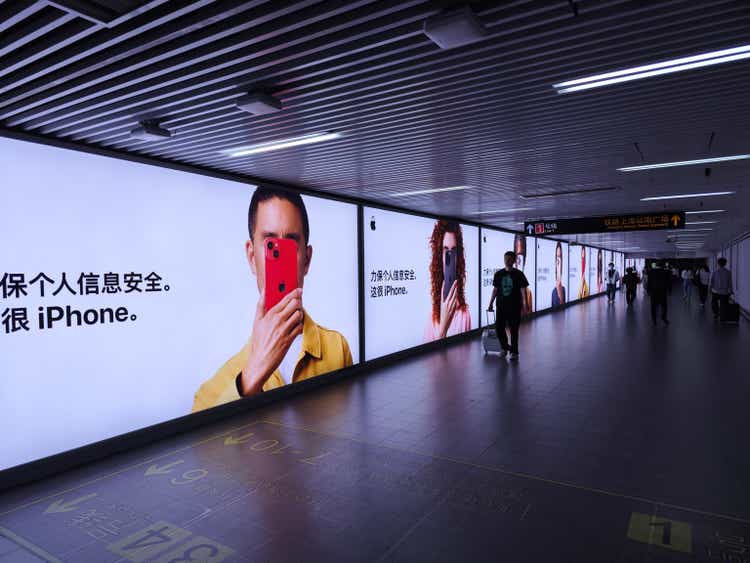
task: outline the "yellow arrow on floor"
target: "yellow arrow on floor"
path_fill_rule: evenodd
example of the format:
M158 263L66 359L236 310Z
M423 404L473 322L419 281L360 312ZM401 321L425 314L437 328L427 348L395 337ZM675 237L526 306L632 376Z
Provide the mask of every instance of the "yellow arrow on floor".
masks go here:
M174 462L164 465L160 467L155 464L150 466L145 472L145 476L160 475L171 473L172 469L171 468L177 465L184 463L184 460L179 460Z
M62 499L56 501L49 506L44 512L49 514L69 512L77 509L79 504L97 496L97 493L93 493L67 502Z
M243 435L235 438L235 437L230 436L225 439L224 442L225 445L234 445L241 444L245 442L254 435L253 431Z

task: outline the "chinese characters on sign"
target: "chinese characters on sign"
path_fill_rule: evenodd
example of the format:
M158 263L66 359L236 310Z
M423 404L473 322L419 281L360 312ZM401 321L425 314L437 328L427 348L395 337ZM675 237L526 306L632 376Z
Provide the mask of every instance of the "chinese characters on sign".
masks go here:
M561 219L546 221L531 221L525 222L525 232L529 234L545 235L629 231L675 229L684 228L685 222L685 213L673 211L632 215Z
M415 281L416 278L414 269L381 269L377 270L372 270L370 274L370 298L378 298L397 295L404 295L408 293L405 285L395 286L389 284L393 282Z
M66 272L52 275L42 272L32 276L25 273L5 272L0 279L0 296L3 301L11 301L10 305L16 305L15 301L30 298L48 299L64 295L78 296L153 293L169 291L170 287L157 272L145 274L133 272L123 273L108 272L103 274L81 272L77 277ZM136 315L130 314L125 307L89 309L82 311L69 306L38 306L35 326L40 330L50 329L57 325L64 325L68 327L130 321L136 321ZM0 324L4 333L27 332L34 328L29 313L31 308L27 306L0 306Z

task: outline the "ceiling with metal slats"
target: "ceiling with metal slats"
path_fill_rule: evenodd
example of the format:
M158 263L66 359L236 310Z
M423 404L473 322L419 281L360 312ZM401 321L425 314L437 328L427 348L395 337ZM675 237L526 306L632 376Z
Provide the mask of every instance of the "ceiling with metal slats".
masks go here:
M625 173L617 167L750 153L750 59L559 95L552 85L571 79L750 44L750 3L743 0L579 0L451 1L121 0L114 2L83 0L7 0L0 2L0 127L175 162L433 213L445 214L519 230L523 220L666 210L725 210L714 214L689 214L689 221L712 221L685 238L703 242L702 250L713 249L750 228L749 160L694 166ZM483 39L461 47L442 49L422 30L426 19L467 3L487 32ZM675 252L672 233L665 232L571 236L581 242L609 245L632 252ZM339 139L248 156L229 156L230 149L324 132L339 133ZM266 92L282 102L282 111L255 116L239 109L234 102L249 92ZM149 119L173 133L169 139L145 141L131 137L130 130ZM643 202L642 197L733 190L729 196ZM403 196L393 194L466 185L462 190ZM554 192L583 192L556 196Z

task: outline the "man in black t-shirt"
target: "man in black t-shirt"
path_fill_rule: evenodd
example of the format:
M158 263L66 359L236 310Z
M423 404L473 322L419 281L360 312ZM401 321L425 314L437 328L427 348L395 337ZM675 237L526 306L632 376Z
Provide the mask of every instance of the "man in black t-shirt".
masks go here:
M505 268L496 272L493 281L493 291L488 311L493 311L493 304L497 303L496 326L496 332L501 345L503 357L510 353L510 358L514 360L518 358L518 340L521 312L525 305L527 291L522 291L530 285L523 272L515 268L516 254L512 251L507 251L504 256ZM506 331L506 324L510 332L510 347L508 343L508 339Z

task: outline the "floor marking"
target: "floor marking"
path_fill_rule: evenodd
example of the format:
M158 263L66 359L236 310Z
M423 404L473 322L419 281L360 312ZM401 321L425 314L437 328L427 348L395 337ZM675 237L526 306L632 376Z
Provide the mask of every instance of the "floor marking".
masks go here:
M37 546L6 528L0 526L0 536L4 536L17 545L39 557L49 563L63 563L62 561L41 548Z
M128 466L111 473L92 479L81 484L25 503L8 510L0 512L0 517L53 498L60 495L75 491L89 485L118 475L127 471L153 462L211 441L261 422L262 421L256 421L240 426L186 446Z
M348 440L353 442L375 447L381 447L434 459L445 461L512 476L584 491L609 496L626 500L630 500L707 516L729 520L744 524L750 525L750 520L735 516L721 514L644 498L586 486L503 469L497 467L475 463L468 461L390 445L383 443L376 443L345 435L339 435L302 426L301 427L293 426L273 421L261 420L260 422L294 430L306 431L328 437Z
M630 519L627 534L629 539L643 543L685 553L692 553L692 526L688 523L660 517L654 515L632 512Z

